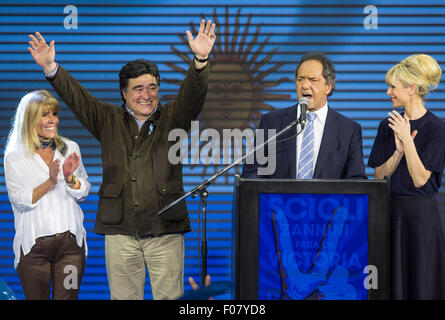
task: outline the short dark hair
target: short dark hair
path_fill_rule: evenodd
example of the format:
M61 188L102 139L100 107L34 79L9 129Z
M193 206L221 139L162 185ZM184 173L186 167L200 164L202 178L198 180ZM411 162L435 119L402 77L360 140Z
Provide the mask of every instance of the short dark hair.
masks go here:
M334 92L336 80L336 72L335 67L331 59L327 57L324 53L316 52L309 52L304 55L300 60L295 72L295 78L296 78L300 67L305 61L314 60L319 61L322 65L323 69L322 74L326 81L328 85L331 85L331 90L328 96L330 96Z
M129 79L136 78L140 76L145 74L149 74L153 76L156 80L158 87L160 86L160 75L159 70L156 64L150 62L144 59L138 59L129 62L121 68L119 75L119 79L120 91L122 98L125 101L122 91L123 90L127 91Z

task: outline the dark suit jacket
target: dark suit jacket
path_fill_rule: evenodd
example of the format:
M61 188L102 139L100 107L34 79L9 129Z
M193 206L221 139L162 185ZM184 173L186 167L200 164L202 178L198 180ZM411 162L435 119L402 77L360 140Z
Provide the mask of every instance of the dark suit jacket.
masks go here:
M328 111L319 152L313 176L314 179L341 179L362 178L366 179L362 148L362 139L361 126L356 122L344 116L328 107ZM256 159L254 164L244 164L242 177L247 178L296 178L296 137L281 143L277 143L276 148L276 168L274 173L268 176L258 175ZM279 132L297 118L297 106L293 106L288 108L276 110L262 116L260 122L259 129L265 129L265 142L267 139L267 129L275 129ZM296 133L296 129L292 129L278 137L277 141L290 137Z

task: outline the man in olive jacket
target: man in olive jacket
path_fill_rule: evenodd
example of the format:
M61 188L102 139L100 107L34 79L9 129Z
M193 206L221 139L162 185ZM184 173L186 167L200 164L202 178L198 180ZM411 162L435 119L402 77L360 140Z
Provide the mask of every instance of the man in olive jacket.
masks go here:
M30 52L36 63L42 67L49 82L78 119L100 142L103 168L103 180L99 192L100 198L94 232L105 235L105 256L111 299L144 299L145 265L148 269L154 299L173 299L183 294L184 246L184 233L191 230L185 200L160 216L155 212L184 194L181 164L173 165L169 162L168 151L173 142L168 141L168 133L175 128L189 129L191 121L197 118L203 106L206 95L209 69L207 61L215 40L215 25L202 19L198 35L194 40L190 31L186 31L194 58L175 100L162 106L159 101L160 76L156 65L142 59L129 62L120 70L120 89L124 102L121 108L96 99L65 70L55 62L54 40L48 46L40 33L30 36Z

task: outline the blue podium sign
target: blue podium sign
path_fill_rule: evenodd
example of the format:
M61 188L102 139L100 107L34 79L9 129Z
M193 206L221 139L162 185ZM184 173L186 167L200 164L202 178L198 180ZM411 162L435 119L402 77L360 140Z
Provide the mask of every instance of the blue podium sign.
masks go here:
M367 290L364 285L366 273L362 272L368 264L368 195L332 194L290 194L264 193L260 195L259 218L259 286L258 299L291 299L295 300L310 299L348 300L367 299Z

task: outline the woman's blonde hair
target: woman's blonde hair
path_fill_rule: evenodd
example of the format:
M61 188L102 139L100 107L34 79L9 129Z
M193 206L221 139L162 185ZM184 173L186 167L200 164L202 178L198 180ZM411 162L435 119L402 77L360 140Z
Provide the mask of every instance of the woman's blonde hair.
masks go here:
M385 80L388 85L395 86L400 83L404 88L414 84L416 87L417 94L421 97L425 97L427 93L437 87L441 79L442 71L436 60L431 56L424 54L415 54L409 56L398 64L394 66L387 72Z
M34 153L40 146L40 141L37 132L37 126L44 112L59 112L60 108L60 105L56 98L47 90L39 90L26 94L21 100L17 109L12 128L9 134L5 153L18 149L22 149L26 152ZM62 139L58 134L56 129L54 140L58 149L62 149L65 144Z

